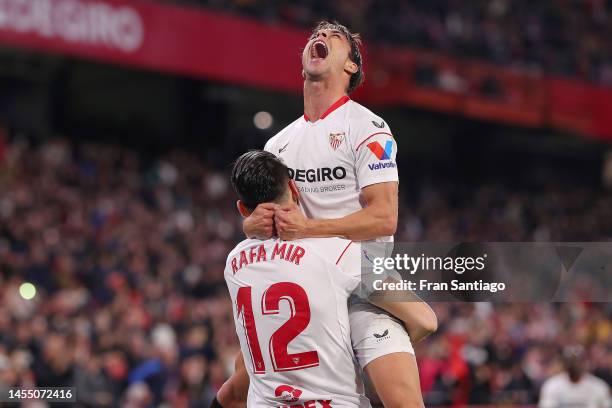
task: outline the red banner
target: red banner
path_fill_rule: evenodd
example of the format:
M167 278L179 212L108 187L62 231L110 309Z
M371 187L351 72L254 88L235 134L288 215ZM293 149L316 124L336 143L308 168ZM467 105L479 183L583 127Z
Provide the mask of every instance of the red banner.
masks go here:
M234 83L241 83L283 90L300 89L301 81L300 53L306 39L305 31L280 27L269 27L257 22L199 10L141 1L111 0L0 0L0 42L24 47L169 72L217 79Z
M271 26L257 21L196 9L136 0L0 0L0 42L10 45L161 71L277 90L299 92L302 85L300 56L308 34L304 30L279 25ZM371 105L409 105L461 114L466 116L528 126L549 126L612 139L612 90L575 81L546 78L540 75L531 75L481 63L461 61L433 53L416 52L405 48L371 47L365 59L366 82L355 97Z
M548 83L550 123L553 127L570 130L579 133L587 134L606 139L612 139L612 89L600 87L569 80L549 79Z

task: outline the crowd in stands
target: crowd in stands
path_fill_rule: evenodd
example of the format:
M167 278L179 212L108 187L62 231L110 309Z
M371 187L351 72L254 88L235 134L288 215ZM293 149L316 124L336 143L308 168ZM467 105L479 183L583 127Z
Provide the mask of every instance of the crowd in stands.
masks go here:
M235 209L235 196L228 183L228 171L210 166L194 153L177 150L158 157L149 157L117 145L88 143L74 144L62 138L35 143L15 136L0 152L0 388L36 386L74 386L79 399L90 406L165 407L206 406L232 370L235 355L239 351L230 302L222 276L226 254L242 238L241 221ZM610 383L612 379L612 310L609 303L575 303L433 304L441 325L439 331L416 348L426 406L466 403L499 403L534 404L543 381L559 370L559 350L567 344L580 343L587 348L590 370ZM397 241L507 240L609 240L612 236L612 193L564 185L527 192L495 184L457 185L431 182L413 187L415 194L403 195ZM33 282L39 291L31 301L18 295L23 281Z
M450 0L356 0L302 0L287 2L255 0L177 0L204 5L211 8L259 18L271 23L283 23L311 28L321 18L336 19L364 36L366 43L405 45L419 49L435 50L461 58L475 58L502 65L559 75L576 77L612 85L612 3L608 0L544 0L535 2L526 0L474 0L470 1Z

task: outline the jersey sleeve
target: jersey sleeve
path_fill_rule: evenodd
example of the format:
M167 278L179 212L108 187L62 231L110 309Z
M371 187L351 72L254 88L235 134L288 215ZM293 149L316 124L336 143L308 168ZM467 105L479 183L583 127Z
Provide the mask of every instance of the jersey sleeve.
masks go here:
M355 275L346 273L345 270L334 264L330 264L333 270L332 275L332 279L335 285L343 292L349 295L356 291L360 284L360 278L359 274Z
M396 160L397 148L397 144L389 127L383 120L375 116L368 116L357 121L354 129L351 129L353 144L354 142L355 165L358 184L360 189L373 184L388 182L399 181Z
M361 280L361 263L360 244L352 241L347 241L347 245L342 250L339 254L336 260L336 266L340 269L341 273L349 276L353 279Z
M317 251L326 259L333 269L332 278L335 285L348 293L354 292L360 284L361 276L359 244L345 239L337 238L317 238Z

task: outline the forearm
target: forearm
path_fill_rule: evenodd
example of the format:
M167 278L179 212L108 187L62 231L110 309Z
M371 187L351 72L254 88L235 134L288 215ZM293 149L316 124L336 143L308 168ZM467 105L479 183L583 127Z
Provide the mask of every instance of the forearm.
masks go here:
M240 352L235 359L235 371L229 379L222 385L217 394L217 400L223 408L245 408L249 385L249 378L244 363L243 357Z
M357 241L371 240L379 237L392 235L395 233L397 221L397 212L390 211L385 208L379 208L374 207L367 207L341 218L335 219L309 219L306 233L308 237L312 238L319 237L341 237Z
M238 383L237 385L235 374L224 383L220 389L217 394L217 398L220 404L224 408L242 408L246 407L246 400L247 392L243 391Z
M243 232L245 237L249 239L254 238L258 238L258 235L261 235L261 233L255 226L249 217L243 219Z

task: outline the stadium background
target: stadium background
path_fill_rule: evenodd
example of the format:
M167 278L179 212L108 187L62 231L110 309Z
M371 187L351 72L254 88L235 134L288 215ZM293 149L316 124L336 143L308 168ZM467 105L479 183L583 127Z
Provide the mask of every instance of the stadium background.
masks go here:
M396 241L608 241L612 236L612 32L612 4L603 0L483 1L297 1L217 0L186 3L108 0L8 0L0 3L0 360L0 386L75 386L84 406L205 406L231 371L238 346L222 272L226 254L243 236L227 174L231 161L248 148L261 148L267 139L302 113L299 55L310 26L322 18L336 18L364 36L366 83L354 96L390 123L399 144L400 216ZM416 347L426 406L477 404L535 405L542 382L560 369L560 349L576 342L587 347L590 372L612 382L612 310L609 304L581 302L578 290L574 304L433 304L440 321L440 331ZM22 282L33 282L38 293L29 301L19 294Z

